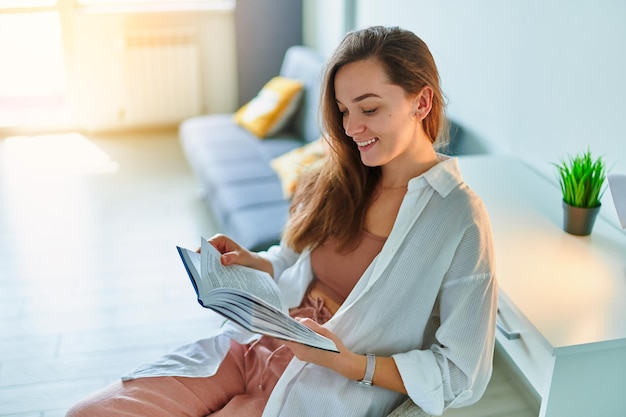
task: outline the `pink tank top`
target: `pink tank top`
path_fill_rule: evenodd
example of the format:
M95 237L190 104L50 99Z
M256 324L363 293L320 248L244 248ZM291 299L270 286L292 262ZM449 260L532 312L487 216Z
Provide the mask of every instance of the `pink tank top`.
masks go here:
M387 238L374 235L364 230L360 243L353 251L343 254L337 253L334 241L327 242L314 249L311 254L311 263L314 275L322 291L330 298L338 304L343 303L361 276L382 248Z

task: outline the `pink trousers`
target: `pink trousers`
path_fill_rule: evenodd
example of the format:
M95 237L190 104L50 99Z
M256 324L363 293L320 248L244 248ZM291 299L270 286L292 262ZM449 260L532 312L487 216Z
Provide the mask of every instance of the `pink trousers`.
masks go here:
M200 417L209 415L220 417L261 416L268 399L276 383L293 356L292 352L275 339L264 337L251 345L241 345L232 341L229 352L215 375L204 378L172 377L149 377L114 383L101 391L76 404L67 412L66 417L143 416L158 417L187 416Z
M248 417L261 416L270 395L278 380L293 357L293 353L278 340L268 337L262 337L257 342L247 345L231 342L230 350L214 376L204 378L170 377L148 377L122 382L117 382L75 405L67 412L66 417L110 417L114 416L137 417L201 417L209 415L219 417ZM324 299L308 294L300 307L289 310L292 317L309 317L322 325L333 316L331 312L326 306Z

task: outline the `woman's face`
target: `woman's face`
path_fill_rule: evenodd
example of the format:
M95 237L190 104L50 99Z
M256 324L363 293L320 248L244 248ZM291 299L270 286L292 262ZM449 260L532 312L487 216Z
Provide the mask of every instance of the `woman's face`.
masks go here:
M419 160L420 153L425 145L420 136L424 136L419 117L414 116L420 99L408 96L403 88L392 84L376 60L362 60L345 65L336 72L334 83L336 101L343 120L343 126L347 135L352 138L360 152L362 162L367 166L383 166L393 162L412 161Z

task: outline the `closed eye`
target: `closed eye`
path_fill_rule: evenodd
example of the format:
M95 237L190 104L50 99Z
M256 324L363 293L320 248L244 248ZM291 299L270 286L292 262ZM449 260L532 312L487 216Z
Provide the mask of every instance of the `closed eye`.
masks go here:
M378 109L376 107L375 109L363 110L361 112L366 115L372 115L376 113ZM339 110L339 113L344 117L348 115L350 111L346 110Z

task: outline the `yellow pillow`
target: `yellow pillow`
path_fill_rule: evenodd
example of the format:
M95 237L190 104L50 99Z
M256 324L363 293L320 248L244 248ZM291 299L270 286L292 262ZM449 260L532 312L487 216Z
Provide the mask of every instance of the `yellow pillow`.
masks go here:
M303 83L300 81L278 76L271 79L261 90L258 95L239 109L235 114L235 122L247 129L259 138L264 138L278 133L288 122L290 118L297 110L303 90Z
M300 175L308 170L313 169L321 165L325 159L324 140L320 138L303 146L287 152L271 160L270 164L281 180L283 194L286 199L290 199L295 191L296 185Z

